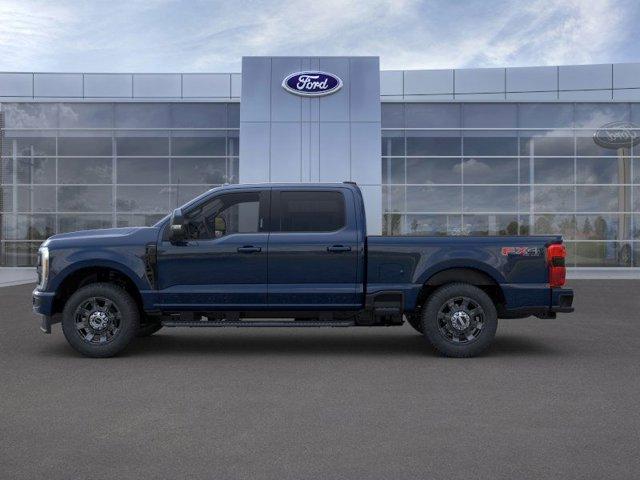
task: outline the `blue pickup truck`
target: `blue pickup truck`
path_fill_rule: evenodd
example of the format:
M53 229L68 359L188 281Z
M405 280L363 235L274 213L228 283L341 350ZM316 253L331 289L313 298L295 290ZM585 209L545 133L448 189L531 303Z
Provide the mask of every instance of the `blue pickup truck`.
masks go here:
M213 189L187 203L152 227L104 229L55 235L44 242L38 256L38 285L33 294L33 310L42 316L42 331L50 333L52 324L59 323L68 342L79 352L90 357L111 357L124 349L136 336L149 336L163 327L305 327L400 326L405 320L443 355L455 357L477 356L495 337L498 318L555 317L557 312L572 312L573 291L565 288L565 249L560 236L408 237L367 236L364 203L359 186L349 182L342 184L274 184L225 186Z

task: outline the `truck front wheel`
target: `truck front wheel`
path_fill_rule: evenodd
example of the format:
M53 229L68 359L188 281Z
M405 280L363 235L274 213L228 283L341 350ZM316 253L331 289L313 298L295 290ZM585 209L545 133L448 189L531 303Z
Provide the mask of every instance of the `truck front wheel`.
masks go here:
M123 289L113 284L107 283L94 283L85 286L76 291L67 301L63 310L62 329L67 340L72 347L83 355L91 357L111 357L122 351L136 335L139 329L139 313L138 306L130 295Z
M464 283L451 283L438 288L429 298L423 310L422 324L425 337L442 355L452 357L469 357L476 356L487 348L494 339L497 328L497 314L495 306L489 296L478 287Z

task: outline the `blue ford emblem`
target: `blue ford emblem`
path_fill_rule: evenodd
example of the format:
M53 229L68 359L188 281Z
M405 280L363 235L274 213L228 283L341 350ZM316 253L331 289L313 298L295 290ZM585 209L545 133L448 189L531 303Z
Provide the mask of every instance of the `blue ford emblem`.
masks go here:
M290 74L283 80L282 87L289 92L298 95L311 97L328 95L337 91L342 87L343 83L340 78L330 73L318 71L304 71Z

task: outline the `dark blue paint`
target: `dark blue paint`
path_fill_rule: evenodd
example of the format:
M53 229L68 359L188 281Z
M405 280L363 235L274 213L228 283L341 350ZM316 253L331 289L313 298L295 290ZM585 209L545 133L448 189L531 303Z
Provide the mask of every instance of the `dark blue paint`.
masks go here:
M278 185L228 186L214 189L188 203L183 210L195 207L217 195L231 191L261 191L273 203L278 192L289 189L338 191L344 196L346 208L345 227L337 231L324 233L290 233L270 232L230 235L217 239L175 245L165 240L169 217L152 227L97 230L55 235L46 241L51 257L51 272L46 289L34 293L41 301L36 311L45 315L52 315L53 295L66 277L82 268L100 266L115 269L130 278L140 291L146 311L244 310L358 310L363 308L366 294L388 291L403 291L406 311L414 311L420 290L433 275L450 268L473 268L486 274L500 285L508 309L549 309L558 296L549 288L546 260L543 255L530 257L501 254L502 247L524 246L542 248L561 239L553 236L487 237L398 237L366 236L364 206L359 187L350 184L302 185ZM157 246L156 280L153 285L147 275L145 260L146 249L149 244ZM248 245L261 248L259 252L241 253L237 249ZM349 247L351 251L329 252L327 248L336 245Z

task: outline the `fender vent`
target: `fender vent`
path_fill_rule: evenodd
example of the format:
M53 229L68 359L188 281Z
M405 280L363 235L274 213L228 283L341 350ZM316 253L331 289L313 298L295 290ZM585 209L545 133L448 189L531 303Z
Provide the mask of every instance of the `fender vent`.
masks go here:
M154 290L156 287L156 276L157 254L157 248L155 244L147 244L145 252L145 273L150 285Z

